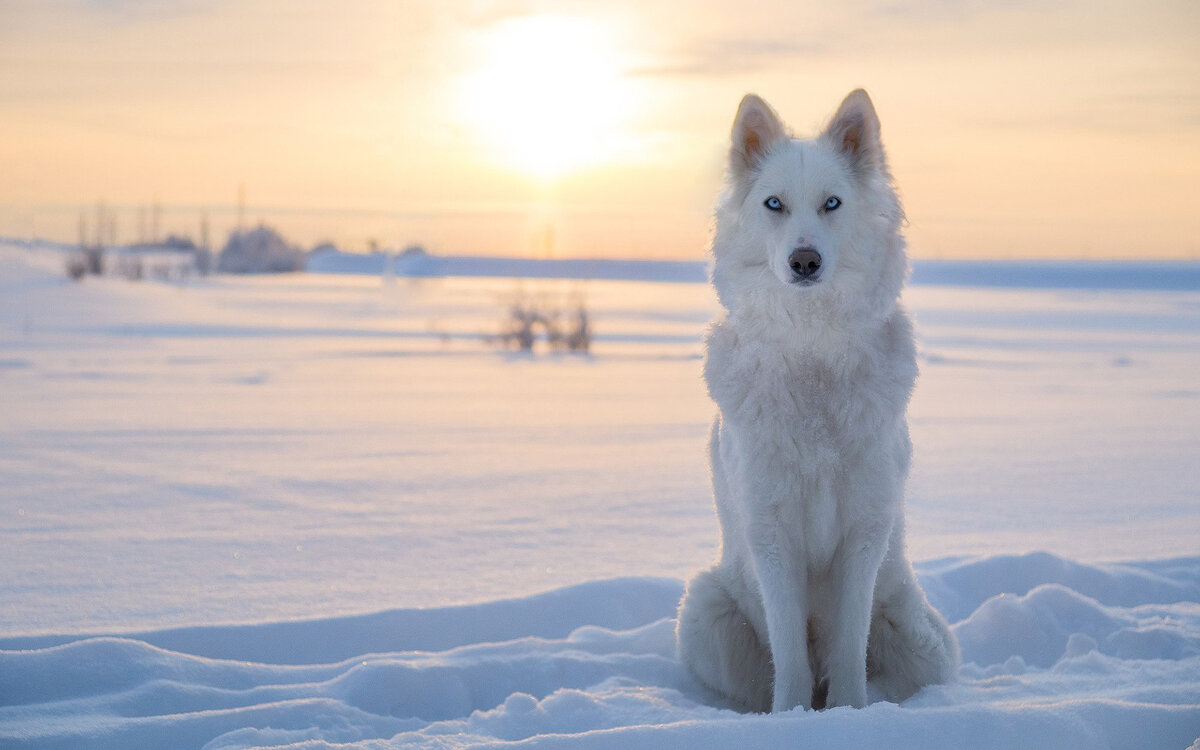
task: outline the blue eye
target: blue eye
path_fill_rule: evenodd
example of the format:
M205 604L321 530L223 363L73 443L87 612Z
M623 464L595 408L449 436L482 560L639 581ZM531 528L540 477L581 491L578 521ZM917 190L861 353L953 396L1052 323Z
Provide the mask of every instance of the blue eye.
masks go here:
M843 204L840 198L836 196L830 196L826 201L824 205L824 211L833 211L839 208Z
M763 205L770 210L777 212L783 210L783 205L780 199L775 196L770 196L765 200Z

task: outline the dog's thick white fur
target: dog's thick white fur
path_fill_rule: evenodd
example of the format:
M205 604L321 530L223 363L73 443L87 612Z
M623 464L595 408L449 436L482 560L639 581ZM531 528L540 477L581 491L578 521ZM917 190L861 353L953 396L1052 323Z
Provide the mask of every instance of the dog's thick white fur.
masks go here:
M948 681L959 664L957 641L918 585L904 548L903 492L912 451L905 412L917 372L912 325L898 298L908 269L900 229L903 215L882 148L878 118L868 95L859 89L847 97L825 130L812 140L792 139L772 109L755 95L745 96L734 120L727 189L717 210L712 279L725 311L708 332L705 378L720 412L712 430L710 455L715 502L722 529L721 558L689 583L679 610L678 641L681 660L700 680L747 711L866 705L870 681L873 696L902 701L924 685Z

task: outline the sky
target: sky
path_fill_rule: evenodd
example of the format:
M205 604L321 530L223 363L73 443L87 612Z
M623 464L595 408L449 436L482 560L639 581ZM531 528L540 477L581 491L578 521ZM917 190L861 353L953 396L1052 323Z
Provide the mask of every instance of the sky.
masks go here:
M351 250L417 244L447 254L704 258L733 115L743 93L765 96L799 136L816 133L850 89L867 88L879 113L891 164L907 212L910 252L915 258L1200 258L1200 3L1190 0L1024 2L851 0L840 2L620 0L573 2L166 0L0 0L0 235L72 241L95 230L98 203L114 218L118 242L137 241L157 232L197 236L205 219L216 246L237 223L267 222L302 247L329 240Z

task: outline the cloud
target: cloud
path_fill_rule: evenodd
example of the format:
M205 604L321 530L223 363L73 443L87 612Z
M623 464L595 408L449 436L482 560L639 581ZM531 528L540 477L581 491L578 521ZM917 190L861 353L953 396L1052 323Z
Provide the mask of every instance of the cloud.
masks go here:
M1130 138L1156 138L1170 134L1189 133L1194 134L1200 131L1200 94L1181 83L1177 88L1160 85L1153 90L1141 89L1131 86L1115 86L1108 91L1073 94L1039 109L990 114L986 117L977 117L967 123L971 126L999 130L1034 132L1063 132L1112 134Z
M757 72L796 58L810 58L827 54L828 50L824 44L783 39L719 38L706 38L693 42L667 58L660 65L648 66L631 71L635 75L654 77L693 77L734 75Z

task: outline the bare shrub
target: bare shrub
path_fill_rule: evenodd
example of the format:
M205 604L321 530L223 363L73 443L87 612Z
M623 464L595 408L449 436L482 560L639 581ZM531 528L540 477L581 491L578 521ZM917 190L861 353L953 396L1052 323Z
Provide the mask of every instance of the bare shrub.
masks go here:
M104 274L104 251L103 247L97 245L83 248L83 255L87 274L100 276Z
M592 335L589 316L582 298L577 300L575 309L570 315L564 315L561 305L546 298L531 298L519 290L507 306L507 316L498 339L502 345L522 351L533 351L535 344L540 338L551 351L589 352Z
M581 299L574 313L573 324L565 339L565 344L569 351L586 353L590 350L591 332L588 313Z
M87 262L82 254L72 253L65 259L65 269L68 277L74 281L81 281L88 272Z

